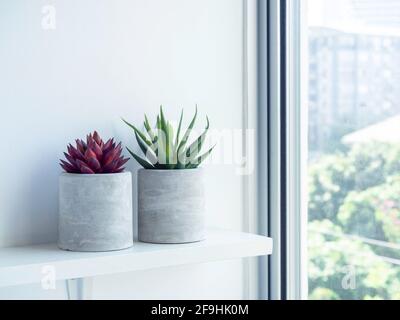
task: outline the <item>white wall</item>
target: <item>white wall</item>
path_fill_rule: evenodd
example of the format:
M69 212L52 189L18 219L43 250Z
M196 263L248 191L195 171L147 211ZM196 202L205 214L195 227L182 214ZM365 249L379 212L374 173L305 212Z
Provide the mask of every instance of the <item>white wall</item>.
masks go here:
M60 172L58 161L68 143L96 128L104 137L113 136L133 147L134 139L129 129L122 124L118 117L123 116L135 123L142 122L144 111L152 118L162 103L169 118L177 118L180 108L184 107L187 115L191 115L196 102L201 116L209 115L212 128L242 128L242 0L47 0L0 0L0 134L2 142L0 192L0 247L55 241L57 234L57 179ZM243 288L243 270L241 261L231 261L94 278L94 298L242 298L245 294ZM208 170L207 206L209 224L234 229L242 229L242 177L236 175L233 165L209 165ZM65 298L63 283L59 283L56 291L43 292L38 285L0 289L0 298ZM53 5L56 10L56 30L42 29L42 9L44 5ZM138 166L131 161L128 168L134 173Z

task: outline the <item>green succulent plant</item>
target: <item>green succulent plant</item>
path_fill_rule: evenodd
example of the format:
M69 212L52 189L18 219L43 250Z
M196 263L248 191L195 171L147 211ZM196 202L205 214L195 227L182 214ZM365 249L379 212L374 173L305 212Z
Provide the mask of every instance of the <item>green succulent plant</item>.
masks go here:
M144 158L139 156L127 147L127 150L132 156L143 168L148 169L168 170L177 169L193 169L198 167L210 154L215 146L211 148L203 154L200 153L203 146L206 135L209 128L209 120L206 116L207 123L204 132L188 146L189 137L197 118L197 106L193 117L187 129L181 139L180 136L182 127L183 115L183 109L181 113L176 135L174 135L174 129L170 122L166 119L161 105L159 114L155 126L152 128L146 115L145 116L144 124L145 132L143 132L132 124L122 119L134 132L136 140L140 148L144 155Z

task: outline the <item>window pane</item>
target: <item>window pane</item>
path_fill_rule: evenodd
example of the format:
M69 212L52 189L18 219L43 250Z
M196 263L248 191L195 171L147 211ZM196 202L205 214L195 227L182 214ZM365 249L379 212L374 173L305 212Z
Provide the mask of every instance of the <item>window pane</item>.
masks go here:
M308 0L308 52L309 74L308 111L309 115L308 168L308 278L310 299L400 299L400 0Z

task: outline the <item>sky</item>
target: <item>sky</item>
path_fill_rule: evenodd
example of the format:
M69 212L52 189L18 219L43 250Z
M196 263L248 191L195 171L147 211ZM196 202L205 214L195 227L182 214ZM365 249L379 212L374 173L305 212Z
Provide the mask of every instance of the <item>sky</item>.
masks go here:
M327 27L347 32L355 33L384 34L400 35L400 0L308 0L308 25L311 26Z

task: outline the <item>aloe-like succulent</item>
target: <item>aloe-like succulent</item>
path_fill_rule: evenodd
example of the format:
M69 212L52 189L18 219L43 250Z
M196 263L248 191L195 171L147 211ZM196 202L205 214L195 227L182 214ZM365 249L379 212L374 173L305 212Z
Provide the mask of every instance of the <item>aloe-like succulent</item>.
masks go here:
M157 115L157 120L154 127L151 126L146 115L144 122L145 133L140 130L132 124L123 119L122 120L133 130L138 144L145 157L141 157L128 148L127 149L132 156L140 165L146 169L156 169L160 170L177 169L193 169L198 167L210 154L214 147L202 154L200 154L209 126L209 120L206 116L207 124L205 130L194 142L187 146L190 134L194 126L197 116L197 107L194 115L187 129L181 138L180 136L181 132L183 117L183 109L181 113L176 135L170 122L166 120L163 110L161 105L159 115Z
M64 152L65 157L67 161L61 160L60 166L68 173L87 174L96 174L119 173L124 171L124 165L129 159L121 155L122 151L121 141L117 146L113 138L104 143L98 133L95 130L94 133L87 135L86 142L79 139L76 140L76 148L70 144L67 146L68 153Z

